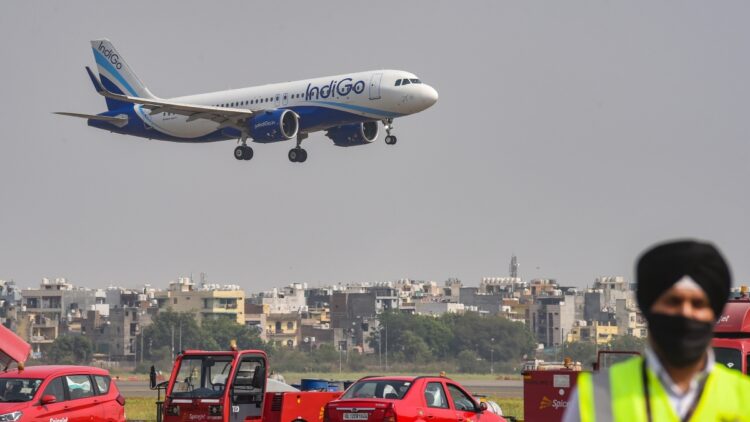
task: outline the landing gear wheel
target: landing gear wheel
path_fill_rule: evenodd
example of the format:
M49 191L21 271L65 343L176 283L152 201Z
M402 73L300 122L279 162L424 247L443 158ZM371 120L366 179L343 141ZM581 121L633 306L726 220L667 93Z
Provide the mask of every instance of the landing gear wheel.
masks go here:
M385 137L385 143L389 145L395 145L397 141L397 140L396 136L390 135L389 135Z
M234 155L237 160L250 160L253 156L253 152L252 148L247 146L242 145L237 147L236 147L234 151Z
M289 151L288 157L291 162L301 162L299 163L305 162L307 158L307 151L301 148L294 148Z

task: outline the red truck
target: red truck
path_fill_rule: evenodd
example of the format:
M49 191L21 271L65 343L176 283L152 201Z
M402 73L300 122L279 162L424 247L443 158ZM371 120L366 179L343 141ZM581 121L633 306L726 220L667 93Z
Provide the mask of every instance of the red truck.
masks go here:
M731 300L727 303L721 316L714 329L714 337L712 344L715 354L716 360L724 364L729 368L738 370L745 374L750 374L750 300L747 296L746 286L742 292L745 297Z
M157 402L157 420L166 422L179 421L207 421L242 422L249 421L280 422L319 422L323 418L323 405L342 394L337 392L270 391L267 377L268 363L266 354L259 350L204 351L197 350L187 350L176 357L169 380L157 385L155 368L151 369L151 388L165 389L165 400Z

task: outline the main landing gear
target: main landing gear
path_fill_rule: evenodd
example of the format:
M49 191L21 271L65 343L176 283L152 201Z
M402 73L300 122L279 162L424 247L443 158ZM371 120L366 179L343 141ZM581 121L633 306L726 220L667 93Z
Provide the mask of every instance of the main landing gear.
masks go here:
M393 128L393 119L388 118L390 119L385 119L383 122L387 135L385 138L385 143L388 145L395 145L397 142L397 138L395 135L391 135L391 131Z
M305 133L298 133L297 138L297 146L289 151L288 157L291 162L295 162L302 163L306 161L307 157L307 153L305 149L301 148L301 143L303 139L307 138L308 135Z
M240 141L242 145L235 148L234 153L234 157L238 160L248 160L252 159L253 155L253 149L246 145L247 136L243 136Z

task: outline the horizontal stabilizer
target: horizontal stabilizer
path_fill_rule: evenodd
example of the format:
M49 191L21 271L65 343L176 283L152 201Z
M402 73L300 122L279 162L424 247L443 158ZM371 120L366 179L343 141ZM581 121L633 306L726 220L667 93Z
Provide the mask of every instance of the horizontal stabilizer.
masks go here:
M128 118L126 115L114 116L106 116L85 114L81 113L61 112L54 112L54 114L96 120L104 121L112 124L118 127L122 127L128 124Z

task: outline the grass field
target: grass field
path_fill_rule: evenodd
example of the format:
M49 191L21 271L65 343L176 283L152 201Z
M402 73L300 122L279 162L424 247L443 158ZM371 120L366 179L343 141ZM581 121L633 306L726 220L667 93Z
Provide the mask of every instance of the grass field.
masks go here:
M523 418L523 398L508 398L490 397L490 399L496 402L500 405L504 415L513 416L520 420L524 419Z
M126 413L127 421L156 421L156 413L155 400L152 398L140 398L128 397L125 405Z

